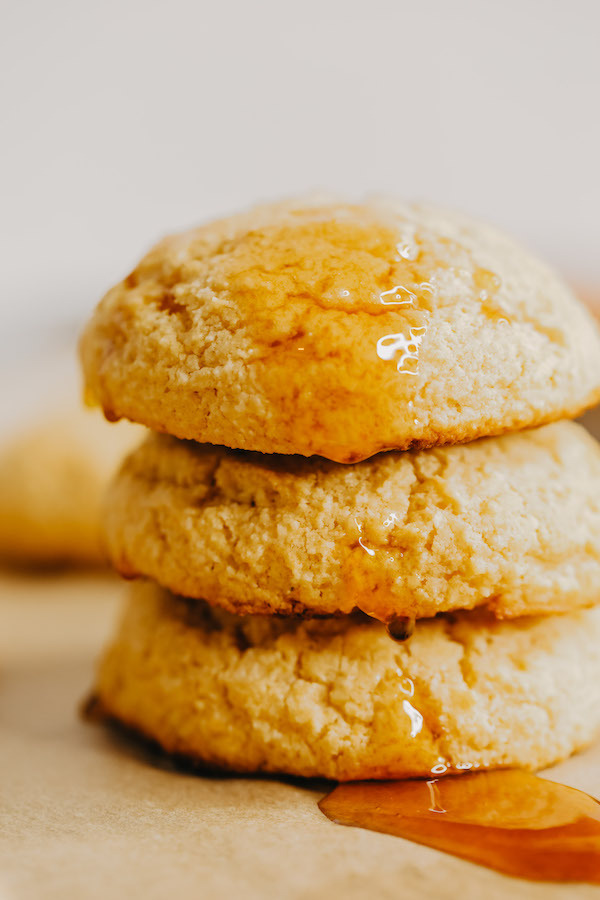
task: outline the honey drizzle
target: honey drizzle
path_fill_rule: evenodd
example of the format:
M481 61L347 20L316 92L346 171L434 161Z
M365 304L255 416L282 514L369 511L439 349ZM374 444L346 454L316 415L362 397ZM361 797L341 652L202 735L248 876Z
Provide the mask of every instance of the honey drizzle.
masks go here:
M386 629L389 636L393 640L400 643L404 642L410 638L414 632L415 628L415 619L410 617L402 616L395 616L387 622Z
M439 779L386 782L358 782L339 785L318 804L321 811L335 823L395 835L439 850L509 875L539 881L600 883L600 803L585 793L519 770L476 773Z

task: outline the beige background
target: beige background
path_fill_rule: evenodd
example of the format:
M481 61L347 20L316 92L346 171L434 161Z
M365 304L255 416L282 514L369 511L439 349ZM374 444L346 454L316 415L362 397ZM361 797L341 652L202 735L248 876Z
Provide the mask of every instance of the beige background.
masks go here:
M570 278L599 284L600 120L598 113L600 5L596 0L452 0L305 0L295 3L284 0L103 0L102 4L67 0L3 0L0 36L0 106L4 134L0 146L0 307L0 361L39 352L59 322L79 322L107 287L130 269L141 252L162 233L260 200L319 187L354 195L380 190L460 208L498 224L535 247Z

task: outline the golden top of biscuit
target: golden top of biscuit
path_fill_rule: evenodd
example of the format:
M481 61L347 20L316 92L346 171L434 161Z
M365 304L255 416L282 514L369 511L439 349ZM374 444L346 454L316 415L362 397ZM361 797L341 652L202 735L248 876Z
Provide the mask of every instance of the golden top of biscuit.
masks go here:
M458 216L421 208L381 202L367 205L305 205L290 203L267 206L163 240L101 302L81 341L82 358L89 391L110 418L128 417L175 436L265 452L317 454L346 463L381 450L448 443L536 424L579 412L600 397L600 336L588 313L548 269L504 236Z

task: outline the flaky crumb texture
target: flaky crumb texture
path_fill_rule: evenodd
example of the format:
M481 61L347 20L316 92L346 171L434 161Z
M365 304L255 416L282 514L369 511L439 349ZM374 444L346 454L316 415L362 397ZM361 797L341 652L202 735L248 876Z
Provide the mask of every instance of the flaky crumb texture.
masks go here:
M600 334L592 317L550 270L502 234L455 214L384 201L355 205L298 202L264 206L163 240L100 303L81 340L81 355L89 393L111 419L125 417L181 438L270 453L316 455L351 463L382 450L455 443L573 416L600 399Z
M412 638L403 645L390 640L381 624L362 616L305 621L286 617L235 617L201 603L174 597L151 583L134 585L121 627L99 668L95 690L101 707L109 715L159 743L167 752L241 772L276 772L348 780L436 775L476 768L519 767L537 769L562 759L590 741L600 727L600 609L500 623L480 613L457 614L420 622Z
M443 611L485 605L500 617L568 611L600 602L600 446L580 425L564 421L530 431L424 451L381 454L349 467L319 459L265 456L186 442L154 434L125 461L109 490L105 506L106 543L114 565L125 575L147 575L179 594L202 598L238 613L350 613L355 606L385 622L396 615L419 618Z

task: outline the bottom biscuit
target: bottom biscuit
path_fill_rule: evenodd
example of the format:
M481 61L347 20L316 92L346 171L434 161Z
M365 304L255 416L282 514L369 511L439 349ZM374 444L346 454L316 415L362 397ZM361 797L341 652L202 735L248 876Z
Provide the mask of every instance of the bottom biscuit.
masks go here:
M342 780L403 778L490 767L541 768L562 759L591 741L600 726L600 607L567 615L500 622L481 612L450 614L419 621L414 635L404 645L393 641L378 622L363 616L305 620L286 617L234 616L200 601L179 598L151 583L134 583L120 629L100 664L95 691L102 712L158 743L166 751L212 767L243 772L270 772Z

